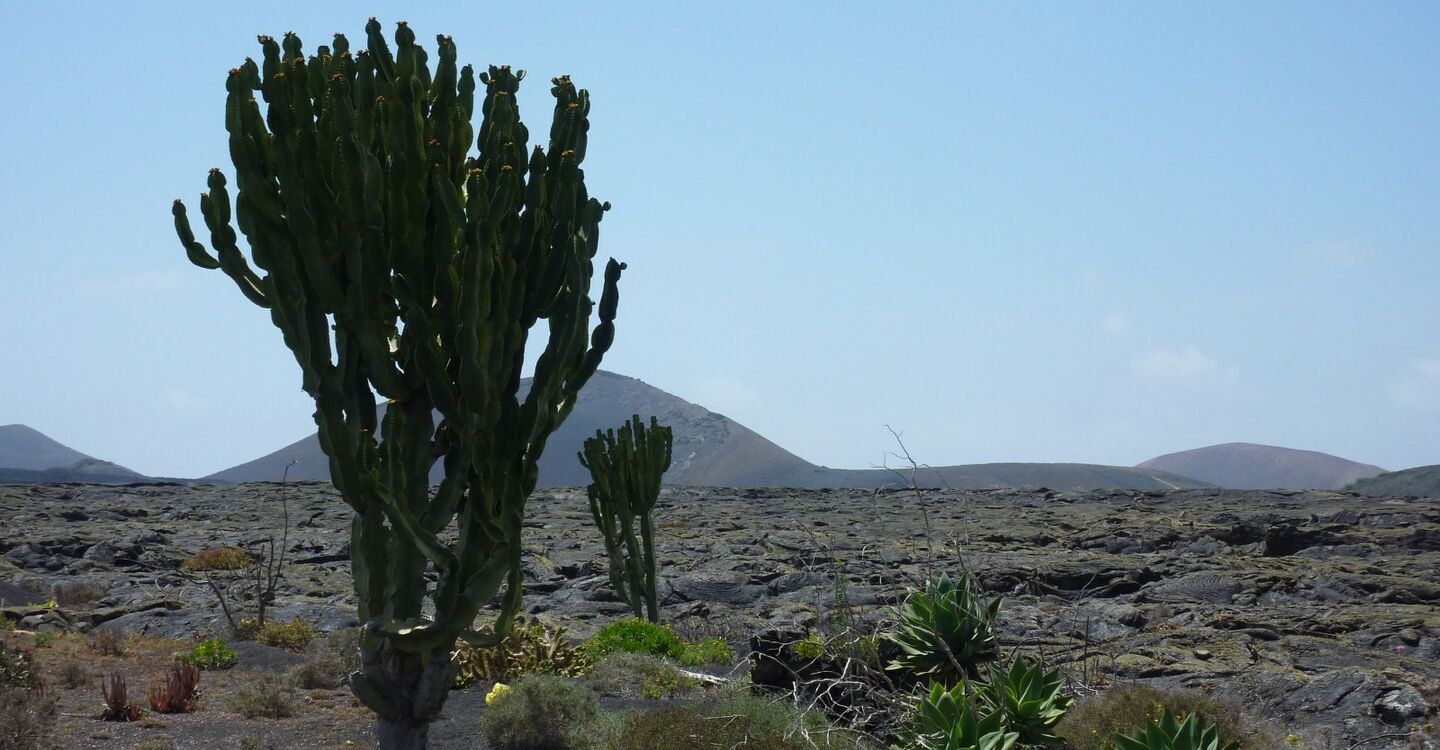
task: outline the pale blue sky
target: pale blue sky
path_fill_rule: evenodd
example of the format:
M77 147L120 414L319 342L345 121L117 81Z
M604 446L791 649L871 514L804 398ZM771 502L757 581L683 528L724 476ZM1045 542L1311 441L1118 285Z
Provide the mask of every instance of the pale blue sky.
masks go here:
M1429 3L621 3L148 3L7 6L6 74L0 78L0 284L7 344L0 362L0 423L23 422L77 449L153 474L197 476L250 459L314 431L296 367L264 313L244 300L224 275L191 267L171 229L170 200L196 197L212 165L229 171L222 112L225 71L257 51L254 35L298 31L310 52L338 30L359 41L367 16L408 21L432 50L435 33L454 36L462 63L508 63L531 72L520 98L533 133L548 127L548 77L567 72L594 97L587 175L592 193L615 204L603 225L601 255L626 260L616 344L604 364L737 419L809 460L838 467L878 464L895 426L918 458L936 464L1015 460L1132 464L1160 453L1234 440L1320 450L1392 468L1440 462L1440 4Z

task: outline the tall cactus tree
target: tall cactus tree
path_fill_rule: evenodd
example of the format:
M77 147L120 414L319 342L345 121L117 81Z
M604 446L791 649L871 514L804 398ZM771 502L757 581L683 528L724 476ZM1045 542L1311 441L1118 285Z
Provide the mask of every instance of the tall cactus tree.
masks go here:
M587 488L592 515L604 538L608 559L610 580L621 599L632 607L636 617L646 616L650 622L659 622L658 587L658 564L655 556L653 510L659 496L661 478L672 462L672 430L652 416L648 430L638 414L617 430L597 431L595 437L586 439L579 455L580 462L590 471L593 481ZM638 517L641 536L637 539L635 526Z
M259 38L264 57L229 71L225 122L239 191L233 197L235 223L249 242L249 261L237 244L226 177L212 169L200 205L215 256L195 239L182 202L174 203L175 227L193 264L227 273L249 300L267 310L301 368L335 486L353 510L352 569L363 630L361 668L350 679L356 696L379 715L381 748L422 748L451 681L451 652L458 637L482 645L502 639L521 601L521 525L547 438L565 419L613 340L621 263L608 261L594 332L590 290L600 219L609 206L588 196L581 167L586 151L590 98L566 77L553 79L554 115L547 146L530 149L514 96L524 73L496 66L476 76L469 65L458 69L453 40L440 35L435 73L410 27L399 23L394 53L371 18L364 50L352 51L344 35L305 58L299 37ZM549 327L527 396L519 396L528 335L541 318ZM494 629L483 637L470 629L480 613L504 589ZM484 87L477 154L470 155L477 78ZM442 461L445 477L432 496L428 473ZM376 394L388 400L383 419L377 418ZM262 118L255 92L268 104Z

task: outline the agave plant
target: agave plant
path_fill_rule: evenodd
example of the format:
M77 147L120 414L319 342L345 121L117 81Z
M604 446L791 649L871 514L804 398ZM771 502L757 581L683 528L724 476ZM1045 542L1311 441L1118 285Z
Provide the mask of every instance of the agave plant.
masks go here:
M901 624L887 637L898 645L902 652L888 668L907 669L922 677L929 677L949 686L979 675L979 666L997 659L998 642L993 624L1002 601L999 596L985 603L968 575L961 575L956 582L943 573L938 581L928 582L922 590L910 589L906 599L894 612Z
M978 686L974 693L976 701L988 712L1003 715L1008 728L1017 732L1023 745L1056 747L1065 744L1053 731L1063 717L1072 701L1071 697L1062 694L1065 683L1059 672L1046 670L1042 664L1017 656L1006 670L992 664L988 681Z
M1115 739L1118 750L1238 750L1239 744L1234 742L1222 744L1217 726L1203 722L1194 711L1179 721L1167 710L1159 718L1150 722L1145 729L1132 737L1117 733Z
M977 714L976 703L967 693L967 686L963 682L948 690L942 683L931 680L928 695L922 696L908 728L901 733L902 744L895 746L895 750L1011 750L1021 735L1007 729L1004 715L999 712L982 710Z

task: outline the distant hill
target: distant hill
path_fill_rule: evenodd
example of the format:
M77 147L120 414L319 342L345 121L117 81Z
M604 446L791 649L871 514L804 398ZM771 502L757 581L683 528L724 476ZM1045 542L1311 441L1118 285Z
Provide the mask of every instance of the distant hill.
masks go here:
M1246 443L1227 443L1163 455L1141 463L1136 468L1161 470L1189 477L1224 488L1239 489L1338 489L1357 480L1385 472L1382 468L1318 452Z
M13 424L0 427L0 482L79 481L104 483L138 481L148 478L123 466L92 457L68 447L25 425Z
M1429 465L1380 474L1375 476L1361 479L1350 484L1344 489L1368 495L1390 496L1440 497L1440 465Z
M817 466L795 455L735 421L636 379L601 370L589 381L571 415L549 440L539 465L541 486L584 486L590 477L575 457L585 439L600 429L616 428L636 412L646 418L653 415L674 429L674 462L664 481L670 484L698 486L832 488L848 487L871 488L897 484L902 480L887 469L849 470ZM922 469L915 480L923 486L949 486L957 488L1046 487L1061 490L1100 488L1164 489L1208 486L1203 483L1162 471L1078 464L986 464ZM293 459L288 478L328 480L328 464L314 434L272 453L203 478L215 482L278 480ZM439 481L441 470L437 465L431 480Z

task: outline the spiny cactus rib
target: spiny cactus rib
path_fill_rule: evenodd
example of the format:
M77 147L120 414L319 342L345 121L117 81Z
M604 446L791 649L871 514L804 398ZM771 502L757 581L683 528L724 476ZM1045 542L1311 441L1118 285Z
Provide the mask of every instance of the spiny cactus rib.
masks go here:
M183 202L173 205L176 232L192 264L227 274L253 303L266 307L301 369L335 486L353 509L352 567L365 634L363 676L355 692L383 716L417 719L433 714L401 663L436 658L468 632L479 610L506 589L493 637L500 638L520 605L520 534L526 501L538 478L537 461L551 432L562 423L613 341L621 264L611 259L604 269L598 322L590 329L596 305L589 297L601 219L610 206L589 196L581 167L587 147L589 96L564 76L553 80L555 110L548 143L531 145L514 97L524 74L499 65L479 74L458 65L455 43L438 35L434 64L407 24L398 24L392 49L372 18L361 50L341 35L306 58L299 36L261 37L259 61L247 60L228 75L225 123L234 170L235 195L220 170L212 170L200 202L213 254L195 237ZM529 331L542 319L549 331L527 396L518 395ZM444 465L445 478L432 499L428 476L437 459ZM478 80L484 88L478 130L472 126ZM383 421L376 418L375 393L387 399Z
M631 606L636 617L646 616L651 622L659 622L658 595L658 567L654 547L653 508L659 497L661 478L672 462L672 430L652 417L648 430L638 414L618 430L597 431L595 437L587 439L579 456L581 464L589 469L593 480L587 491L593 518L604 539L609 565L609 577L620 598ZM602 321L606 320L606 301L602 299ZM635 523L639 519L640 537L636 538ZM608 314L613 317L613 301Z

